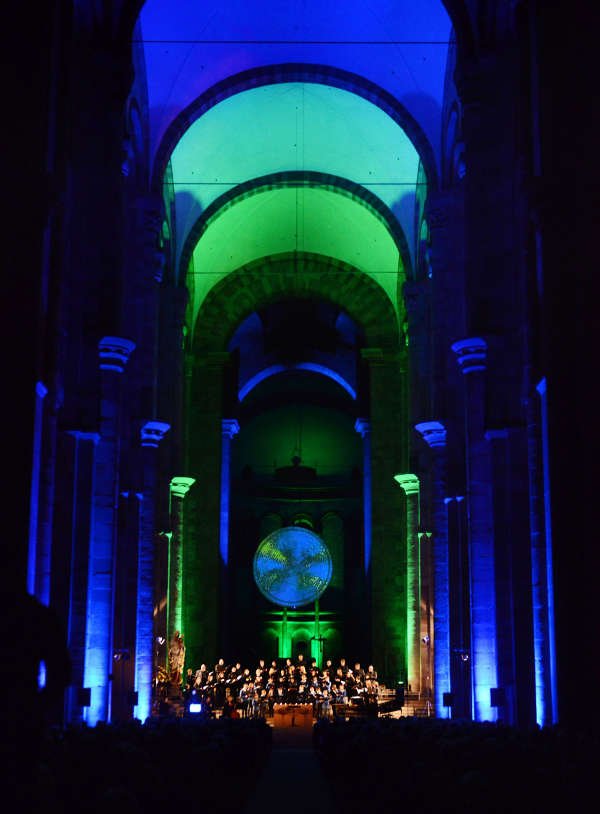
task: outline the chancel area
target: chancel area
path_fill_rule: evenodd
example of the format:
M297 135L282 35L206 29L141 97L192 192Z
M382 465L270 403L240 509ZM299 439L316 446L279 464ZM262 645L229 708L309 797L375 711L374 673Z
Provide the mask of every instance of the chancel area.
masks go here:
M576 720L581 711L582 661L592 652L595 578L589 433L595 391L584 359L592 306L578 229L589 209L576 179L592 132L575 119L577 95L556 66L555 53L587 54L561 32L559 12L534 1L427 0L374 3L141 0L98 2L45 3L34 31L26 19L13 24L37 47L11 54L27 89L16 93L14 125L15 168L29 190L12 242L7 350L13 417L4 430L16 438L10 535L16 582L57 614L65 633L72 671L59 717L71 725L147 720L170 694L185 709L186 673L208 665L273 665L276 673L301 656L321 678L328 662L373 665L390 701L400 687L429 718L543 727ZM181 665L170 647L177 634L185 645Z

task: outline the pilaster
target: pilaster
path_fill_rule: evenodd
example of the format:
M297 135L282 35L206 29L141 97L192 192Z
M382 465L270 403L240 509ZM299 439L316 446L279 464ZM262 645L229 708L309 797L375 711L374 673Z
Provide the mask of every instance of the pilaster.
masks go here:
M489 445L485 438L485 379L487 344L482 337L472 337L455 342L452 346L462 373L464 374L467 490L467 511L469 519L469 563L471 619L471 672L473 691L473 714L475 720L496 720L496 709L491 706L490 690L497 687L496 575L494 543L491 459Z
M86 710L86 722L92 726L98 721L110 721L114 601L116 536L117 532L116 514L119 491L119 457L121 394L121 377L135 344L121 337L108 336L101 339L98 346L101 378L100 420L95 472L89 558L88 597L85 667L84 674L85 686L91 688L91 704Z
M419 478L413 474L402 474L394 476L396 481L403 491L406 497L406 549L407 557L406 562L407 584L407 641L408 663L408 681L409 689L416 693L421 693L421 644L420 640L421 628L420 612L421 598L421 569L418 531L420 520L420 485Z
M222 429L223 393L225 370L230 358L229 353L208 351L194 364L186 413L188 417L187 434L187 470L202 483L202 489L194 490L187 515L189 532L195 543L194 547L183 547L183 627L186 637L186 652L191 663L208 662L218 657L219 642L221 498Z
M174 633L178 630L186 637L186 632L183 624L182 611L183 552L185 541L185 528L184 499L195 482L194 478L182 476L177 476L170 481L170 512L172 532L169 539L167 605L167 634L166 638L169 643L173 637Z
M156 525L155 514L157 475L157 449L171 426L165 422L153 420L144 423L140 430L142 481L141 519L138 546L138 588L137 593L135 686L138 702L134 711L136 717L143 721L151 714L154 653L154 626L153 621L154 599L154 556Z
M85 685L86 628L89 585L89 554L93 508L94 480L96 451L100 438L99 434L77 430L65 433L71 440L71 460L72 481L68 484L72 494L68 517L70 537L66 548L70 562L68 597L67 643L71 661L71 683L67 690L65 698L65 718L68 723L81 723L83 719L83 710L79 697L80 691Z
M358 418L355 423L355 431L359 433L363 441L363 497L364 541L364 571L368 581L370 576L372 537L371 531L372 517L372 488L371 465L371 424L366 418Z
M447 493L447 466L446 443L447 434L445 426L439 420L417 423L414 427L431 450L432 480L432 503L433 532L432 547L433 571L433 604L435 616L435 632L429 643L430 650L433 654L433 685L436 714L440 715L443 708L443 693L451 692L450 623L450 583L448 537L448 521L446 501Z
M403 499L394 481L394 475L406 468L408 459L408 412L406 352L383 348L365 348L360 353L368 369L370 400L369 404L371 476L371 520L370 565L371 577L368 589L371 599L371 639L372 651L380 660L380 673L386 682L394 683L406 679L406 655L407 651L406 606L407 599L406 574L406 536L404 532L404 520Z

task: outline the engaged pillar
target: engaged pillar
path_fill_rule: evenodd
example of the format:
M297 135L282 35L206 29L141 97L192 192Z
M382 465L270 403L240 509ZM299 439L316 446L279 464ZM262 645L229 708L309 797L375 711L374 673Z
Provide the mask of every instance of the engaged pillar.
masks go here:
M466 434L467 512L468 517L471 630L471 667L473 716L476 721L496 720L496 708L491 705L491 690L497 688L495 559L494 550L491 455L488 442L485 437L484 397L487 343L481 337L475 337L455 342L452 347L465 380L465 422Z
M443 694L451 691L450 666L450 614L448 524L446 501L446 491L447 487L446 432L444 425L436 421L418 423L415 428L421 435L431 451L432 461L432 479L433 493L432 497L433 541L433 583L434 637L429 643L433 653L433 680L435 709L440 712L443 707Z
M420 575L420 559L418 529L419 525L419 478L413 474L395 475L395 479L406 495L406 528L407 550L407 602L408 680L412 692L421 693L421 666L420 613L421 584Z
M175 631L179 631L186 637L183 628L182 605L183 556L184 536L184 499L191 487L195 482L195 478L179 476L172 479L170 483L170 508L172 532L169 541L168 569L167 610L167 642L171 641Z
M364 526L364 567L365 575L368 579L370 575L371 553L371 531L372 519L371 515L372 501L371 486L372 482L371 473L371 426L369 421L363 418L358 418L355 423L355 430L360 434L363 441L363 504Z
M168 423L157 421L147 421L141 429L142 467L142 488L141 525L138 544L138 591L137 596L135 685L138 695L138 702L134 709L134 716L143 721L151 715L154 646L153 610L154 606L154 563L155 509L157 472L156 450L170 427Z
M221 460L221 497L220 520L220 552L222 564L227 567L228 562L229 534L230 477L231 455L231 442L233 438L239 431L239 423L234 419L222 419L221 423L222 429Z
M119 491L118 474L120 431L119 425L121 377L135 344L131 341L120 337L104 337L99 343L99 364L101 372L101 392L99 438L97 449L90 541L85 666L84 671L84 685L91 689L90 705L86 710L85 720L90 725L95 725L97 721L108 721L110 716L113 633L114 574L116 539L116 512Z

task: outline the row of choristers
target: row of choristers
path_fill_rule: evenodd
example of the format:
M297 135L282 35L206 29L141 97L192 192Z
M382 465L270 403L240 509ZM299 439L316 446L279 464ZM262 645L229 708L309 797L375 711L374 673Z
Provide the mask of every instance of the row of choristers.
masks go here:
M269 664L261 658L255 668L243 667L240 662L228 665L221 657L211 670L203 663L198 670L188 669L184 681L184 695L187 701L198 701L203 704L205 709L220 709L224 715L233 714L237 717L264 717L272 715L276 704L312 704L315 717L328 717L333 715L333 704L349 704L376 707L379 690L377 673L372 664L365 669L356 661L352 669L342 657L336 664L329 658L320 670L315 659L305 662L303 654L299 654L295 660L287 658L284 663L274 660Z

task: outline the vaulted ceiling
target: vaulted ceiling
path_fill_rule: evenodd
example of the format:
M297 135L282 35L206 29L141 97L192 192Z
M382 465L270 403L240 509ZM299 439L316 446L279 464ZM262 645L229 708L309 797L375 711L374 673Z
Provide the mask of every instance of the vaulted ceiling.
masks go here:
M217 3L188 0L146 0L135 35L142 40L147 75L151 154L155 179L170 165L175 203L174 233L180 274L193 273L194 310L196 314L209 290L229 273L264 257L289 252L308 252L337 259L369 275L381 286L398 314L397 290L414 258L422 205L428 185L435 185L439 166L442 99L451 23L440 0L379 2L316 0L221 0Z

